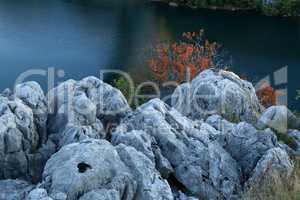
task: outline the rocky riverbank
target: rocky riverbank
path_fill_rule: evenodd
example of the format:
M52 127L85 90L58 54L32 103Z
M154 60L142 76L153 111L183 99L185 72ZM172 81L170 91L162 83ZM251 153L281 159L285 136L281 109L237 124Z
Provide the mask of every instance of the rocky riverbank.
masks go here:
M263 187L281 188L288 196L296 184L295 173L296 167L291 157L295 157L300 148L300 121L284 106L276 106L265 110L259 103L252 84L227 71L206 70L200 74L190 83L186 83L178 87L174 93L171 107L158 99L154 99L134 110L130 108L126 100L120 91L94 77L88 77L79 81L70 80L63 83L45 95L38 84L34 82L28 82L18 85L13 93L6 90L0 97L0 200L117 200L121 199L132 200L157 200L176 199L180 200L207 199L241 199L250 191L256 191L254 195L259 195ZM284 134L294 139L296 145L292 147L278 140L277 133ZM271 194L271 199L276 199L275 194Z
M222 0L218 1L200 0L149 0L152 2L161 2L166 3L173 7L182 6L186 6L195 9L200 8L216 10L240 11L257 11L269 16L300 16L300 2L296 0L258 0L234 1L236 0L228 1Z

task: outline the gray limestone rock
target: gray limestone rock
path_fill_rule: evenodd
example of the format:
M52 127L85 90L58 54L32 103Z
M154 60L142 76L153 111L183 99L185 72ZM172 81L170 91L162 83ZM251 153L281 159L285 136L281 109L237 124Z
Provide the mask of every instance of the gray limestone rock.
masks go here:
M25 181L8 179L6 180L0 180L0 200L24 200L28 193L32 190L34 186Z
M173 198L172 192L170 187L166 180L163 179L155 168L155 164L147 157L143 153L139 152L133 147L128 147L123 144L116 147L119 154L122 160L130 170L138 184L137 187L137 192L134 199L153 200L172 200Z
M300 129L300 122L292 112L285 106L271 106L263 112L258 121L256 126L261 129L267 128L271 128L280 133L285 133L285 135L288 131L288 129Z
M219 141L223 141L221 143L226 151L237 161L242 170L243 177L243 181L247 180L250 176L258 161L269 149L279 146L277 139L274 133L269 129L261 131L256 129L250 124L243 122L237 124L231 123L221 117L217 115L215 115L208 118L206 122L211 125L215 128L220 131L220 136Z
M251 187L261 187L266 184L270 184L275 185L277 184L282 186L292 184L292 174L294 169L294 165L293 164L289 158L288 154L282 149L280 148L273 148L269 150L268 150L264 156L260 159L255 168L251 177L246 184L247 186Z
M118 127L118 132L129 132L133 130L142 130L155 139L162 155L168 160L174 170L174 176L187 190L198 197L215 199L216 198L227 198L235 194L239 189L239 169L234 159L220 146L214 150L208 146L212 145L208 132L214 130L217 132L214 128L210 127L210 129L204 126L199 129L199 122L195 123L183 116L174 109L171 108L158 99L154 99L143 105L135 111L122 120L122 124ZM212 162L209 155L213 155L230 161L226 167L220 166L225 164L219 161ZM218 181L211 173L210 175L210 170L220 174ZM214 170L219 167L219 171ZM216 164L219 166L210 166Z
M69 80L61 84L49 92L48 94L50 110L50 114L48 127L49 133L57 145L62 146L69 143L81 141L87 138L105 138L111 124L118 122L122 116L130 110L129 106L124 96L120 91L105 83L95 77L88 77L79 81Z
M223 116L230 121L245 121L251 123L255 123L259 114L262 110L255 92L255 90L251 83L241 79L234 73L222 70L216 71L208 69L202 72L193 79L190 83L186 83L178 87L175 91L172 98L172 106L181 112L186 116L190 117L193 119L204 119L213 114L218 114Z
M47 138L47 125L48 109L47 100L45 96L43 91L38 83L31 81L27 82L16 85L15 90L15 97L21 99L24 104L31 108L34 116L34 121L38 132L40 137L40 144L42 144L46 142Z
M117 190L122 199L132 199L135 193L136 184L128 169L121 160L115 148L108 142L104 140L98 140L88 139L90 140L85 140L79 143L73 143L63 147L49 159L44 170L42 187L46 189L51 197L59 193L67 195L67 200L75 200L92 190L101 189L112 189Z
M118 191L114 190L98 189L100 190L94 190L90 192L87 193L78 200L121 200L120 196L119 195Z
M28 174L29 166L28 155L33 153L37 150L39 143L39 135L35 127L33 114L31 109L27 106L17 99L13 101L8 99L5 97L0 97L0 179L7 178L5 179L14 178L30 179L30 174Z

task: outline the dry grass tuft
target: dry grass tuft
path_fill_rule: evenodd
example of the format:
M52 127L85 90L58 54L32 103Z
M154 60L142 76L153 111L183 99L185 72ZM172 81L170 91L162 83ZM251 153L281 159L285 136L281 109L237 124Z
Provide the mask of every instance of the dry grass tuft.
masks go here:
M300 157L292 159L294 160L295 167L294 174L292 180L288 180L288 183L277 183L275 184L274 182L261 185L259 185L255 188L251 188L246 192L242 195L242 199L245 200L300 200Z

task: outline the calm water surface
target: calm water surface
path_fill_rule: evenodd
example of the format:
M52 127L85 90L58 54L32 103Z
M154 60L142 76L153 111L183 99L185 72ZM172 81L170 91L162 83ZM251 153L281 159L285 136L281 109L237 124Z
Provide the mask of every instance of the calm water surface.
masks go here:
M141 59L139 53L146 46L159 39L176 39L185 31L194 31L204 27L209 39L216 41L224 46L227 52L232 56L233 70L252 81L256 82L268 75L274 85L273 72L288 65L288 84L282 83L276 84L275 88L283 88L288 87L289 101L289 106L293 108L300 108L300 104L295 101L295 91L300 88L300 19L294 19L267 17L249 13L240 13L220 12L173 8L161 5L134 5L112 3L108 4L95 0L25 0L0 0L0 90L12 86L17 76L29 69L46 69L50 67L65 70L64 78L57 77L57 82L70 78L78 79L90 75L98 75L100 69L121 69L131 73L136 80L141 81L149 78L143 65L139 65ZM30 78L38 81L46 88L46 77L36 76Z

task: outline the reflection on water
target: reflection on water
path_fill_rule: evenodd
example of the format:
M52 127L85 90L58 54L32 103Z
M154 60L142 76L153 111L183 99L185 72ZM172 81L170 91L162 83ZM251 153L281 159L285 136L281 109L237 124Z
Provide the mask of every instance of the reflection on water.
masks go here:
M53 67L65 70L65 77L56 79L60 81L69 78L78 79L90 75L99 75L99 69L116 68L128 71L139 81L145 80L149 78L144 66L140 63L140 53L144 47L159 39L175 39L185 31L192 31L204 28L209 38L223 44L233 59L233 70L253 81L257 81L284 66L289 65L289 103L293 106L297 105L294 99L296 89L300 87L300 82L297 77L300 71L300 20L294 19L265 17L254 14L235 14L226 12L198 11L187 9L172 8L160 5L127 3L123 0L108 1L92 0L54 0L50 1L30 0L25 1L11 0L0 0L0 66L2 71L0 75L0 90L11 86L18 75L28 69ZM39 81L45 86L45 77L31 77ZM279 87L286 87L282 83Z

